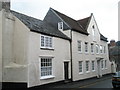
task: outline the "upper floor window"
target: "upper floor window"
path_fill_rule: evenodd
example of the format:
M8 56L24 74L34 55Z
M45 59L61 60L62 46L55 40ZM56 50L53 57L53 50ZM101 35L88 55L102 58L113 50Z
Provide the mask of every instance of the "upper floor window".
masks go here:
M104 45L104 53L106 53L106 47Z
M88 42L85 42L85 52L88 52Z
M58 22L58 30L63 30L63 22Z
M81 52L82 52L82 42L81 41L77 41L78 45L78 51Z
M94 51L94 45L95 44L91 43L91 53L95 52Z
M99 54L99 45L96 45L96 53Z
M100 53L104 52L103 51L103 48L101 44L100 46Z
M92 29L93 40L95 40L95 26L93 24Z
M41 48L49 48L49 49L53 48L53 39L52 41L53 38L49 36L41 35Z

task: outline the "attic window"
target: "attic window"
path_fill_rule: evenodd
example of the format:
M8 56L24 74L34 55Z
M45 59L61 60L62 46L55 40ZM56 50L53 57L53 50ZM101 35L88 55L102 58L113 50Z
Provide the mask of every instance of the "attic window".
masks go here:
M95 28L93 24L92 28L94 29Z
M63 30L63 22L58 22L58 30Z

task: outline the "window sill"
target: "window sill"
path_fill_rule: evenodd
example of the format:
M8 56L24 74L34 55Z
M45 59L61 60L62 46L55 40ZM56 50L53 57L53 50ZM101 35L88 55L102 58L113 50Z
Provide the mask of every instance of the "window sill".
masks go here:
M53 50L54 52L54 48L45 48L41 47L40 49L45 50Z
M86 73L90 73L90 71L86 71Z
M80 75L84 73L82 72L79 73Z
M82 54L82 52L78 51L79 54Z
M90 52L86 52L84 53L88 55L89 53Z
M92 70L92 72L95 72L95 70Z
M42 80L54 78L56 76L42 76L40 79Z

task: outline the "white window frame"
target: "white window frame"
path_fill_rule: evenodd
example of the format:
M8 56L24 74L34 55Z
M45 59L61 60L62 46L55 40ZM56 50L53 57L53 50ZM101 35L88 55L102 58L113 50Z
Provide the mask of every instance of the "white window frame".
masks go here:
M45 35L40 35L40 48L53 49L54 49L53 46L53 37Z
M89 73L90 72L90 68L89 70L90 66L90 61L86 61L86 73Z
M81 53L82 53L82 41L80 40L77 41L78 48L78 52Z
M105 69L107 69L107 60L103 61L105 62Z
M104 46L104 53L106 53L106 46Z
M91 53L94 54L94 45L95 44L91 43Z
M102 55L103 51L103 47L104 46L100 45L100 52Z
M95 71L95 61L93 61L91 62L92 66L91 64L92 68L92 71Z
M63 22L58 22L58 30L63 30Z
M40 79L48 79L56 77L54 76L53 75L53 67L52 63L53 65L52 61L53 61L52 57L42 57L40 58L39 59L39 64L40 68L39 66L40 72ZM44 60L47 61L46 63L45 61L43 64L42 59L44 59L43 62ZM43 66L42 68L42 64L45 65L49 65L51 66ZM50 59L51 61L52 62L48 62ZM42 69L45 70L47 71L42 71ZM45 74L47 75L43 75L43 73ZM51 64L52 65L50 65L50 64Z
M99 46L100 45L96 44L96 54L99 54Z
M79 69L79 74L83 74L83 61L79 61L78 63Z
M88 53L88 42L85 42L85 53Z
M93 24L92 29L93 41L95 41L95 33L96 35L95 30L95 26Z
M104 67L104 60L101 60L101 68L103 71Z

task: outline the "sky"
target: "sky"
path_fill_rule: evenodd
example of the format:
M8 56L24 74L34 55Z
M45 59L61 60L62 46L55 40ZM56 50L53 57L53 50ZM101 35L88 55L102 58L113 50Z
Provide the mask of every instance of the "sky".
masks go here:
M18 12L34 17L38 19L43 20L50 7L72 18L76 20L77 20L90 16L90 15L92 12L94 16L98 26L100 33L102 33L106 38L107 36L109 42L111 39L118 40L118 3L120 0L11 0L11 9Z

